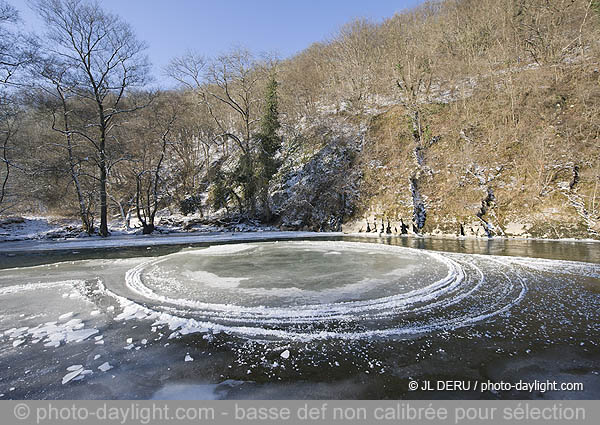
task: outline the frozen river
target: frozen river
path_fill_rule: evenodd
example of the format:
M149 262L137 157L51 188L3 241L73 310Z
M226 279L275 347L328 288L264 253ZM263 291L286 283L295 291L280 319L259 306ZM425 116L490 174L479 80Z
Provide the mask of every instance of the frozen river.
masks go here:
M204 243L184 245L178 240L167 246L94 246L30 244L0 246L0 399L191 398L211 399L232 398L596 398L600 397L600 243L450 240L399 238L333 237L325 239L264 241L252 237L233 244L217 238ZM542 392L408 391L408 381L439 380L529 382L550 380L583 383L583 390Z

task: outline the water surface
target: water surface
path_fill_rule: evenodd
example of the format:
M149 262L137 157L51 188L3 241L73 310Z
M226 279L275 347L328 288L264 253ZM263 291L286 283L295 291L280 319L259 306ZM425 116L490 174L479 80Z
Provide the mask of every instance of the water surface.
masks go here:
M245 241L241 244L192 244L165 246L69 250L38 252L0 250L0 398L520 398L597 398L600 394L600 243L383 237L379 238L327 237L308 241ZM408 391L409 380L478 380L583 382L584 391L532 392Z

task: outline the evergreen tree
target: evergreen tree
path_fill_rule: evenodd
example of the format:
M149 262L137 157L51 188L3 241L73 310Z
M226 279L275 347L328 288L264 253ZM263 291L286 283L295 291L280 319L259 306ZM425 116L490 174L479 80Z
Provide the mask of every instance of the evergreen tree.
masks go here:
M242 200L237 195L233 189L236 182L232 181L232 176L224 173L222 169L218 168L213 177L213 185L209 194L209 202L214 210L218 210L224 207L229 215L229 203L233 198L237 203L240 214L244 213L243 212Z
M245 152L240 155L234 172L232 176L235 185L241 189L241 197L245 205L246 212L251 216L255 215L256 209L256 199L258 180L254 168L255 160L254 162L252 152ZM235 190L231 192L235 194Z
M278 85L274 73L271 73L266 90L264 110L260 125L260 131L258 135L258 158L257 178L259 194L265 221L270 221L272 217L268 194L269 184L273 176L277 171L280 165L280 161L275 157L282 145L281 139L277 133L280 127L278 107L278 102L277 89Z

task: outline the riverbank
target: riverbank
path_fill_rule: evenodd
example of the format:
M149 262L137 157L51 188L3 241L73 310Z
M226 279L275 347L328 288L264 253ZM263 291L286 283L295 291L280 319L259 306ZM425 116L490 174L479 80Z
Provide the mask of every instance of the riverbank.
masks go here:
M256 231L254 232L229 232L191 233L185 234L177 233L149 235L137 235L133 234L113 236L106 238L102 238L98 236L93 236L86 238L78 238L59 240L48 239L15 241L0 243L0 252L29 251L77 250L86 249L120 248L129 247L148 247L168 245L180 245L202 243L220 243L248 241L263 241L287 239L303 239L319 237L342 236L342 233L327 233L292 231Z

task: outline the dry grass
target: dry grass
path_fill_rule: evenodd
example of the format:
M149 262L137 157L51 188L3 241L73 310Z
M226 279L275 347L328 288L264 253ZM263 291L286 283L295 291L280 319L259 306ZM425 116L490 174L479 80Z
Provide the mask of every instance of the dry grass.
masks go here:
M596 71L590 67L572 65L563 67L557 77L555 70L546 67L514 73L511 78L515 94L513 98L500 84L493 88L483 83L470 98L444 105L434 104L422 105L422 115L431 134L442 138L426 152L425 162L432 172L423 179L423 192L427 197L429 223L427 230L449 223L474 221L489 187L493 189L496 199L494 209L495 223L504 226L511 221L554 224L559 227L585 228L576 208L567 200L568 193L576 194L584 201L590 214L599 212L598 190L600 155L598 114L600 90ZM401 106L396 106L373 118L362 162L365 172L362 215L375 211L392 219L411 219L412 208L408 183L412 161L411 137L407 109ZM578 181L573 184L573 174L577 167Z

